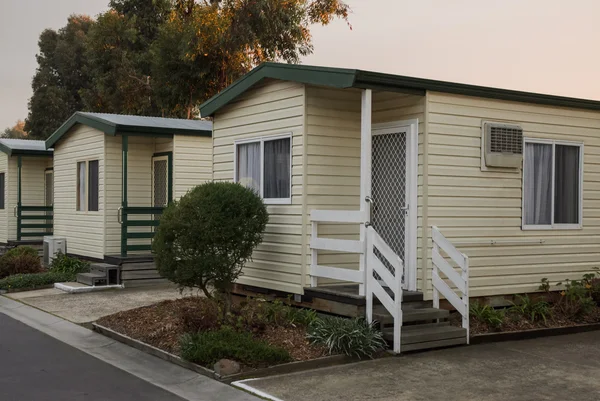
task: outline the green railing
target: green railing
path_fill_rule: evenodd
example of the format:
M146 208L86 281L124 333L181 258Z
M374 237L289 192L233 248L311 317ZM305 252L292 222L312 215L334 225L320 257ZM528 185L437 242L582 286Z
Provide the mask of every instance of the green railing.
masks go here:
M119 221L121 225L121 256L127 256L128 252L139 251L150 251L152 247L152 240L155 234L155 228L159 225L159 221L164 209L163 207L120 207L118 214Z
M18 206L15 208L15 212L17 219L17 241L21 241L24 238L29 238L42 237L46 235L52 235L53 225L53 206Z

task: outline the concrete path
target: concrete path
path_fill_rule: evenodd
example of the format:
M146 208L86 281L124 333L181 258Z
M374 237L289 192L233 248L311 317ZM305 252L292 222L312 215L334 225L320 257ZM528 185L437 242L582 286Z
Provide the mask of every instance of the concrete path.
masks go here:
M242 382L246 385L285 401L317 400L326 401L380 400L385 401L481 401L600 400L600 332L585 333L531 340L462 347L382 359L300 373Z
M174 401L179 399L198 401L258 401L258 398L224 384L185 369L132 348L60 318L0 295L0 355L2 359L0 366L0 400L68 400L72 399L101 400L157 400ZM92 377L99 373L99 379L94 383Z
M6 296L76 323L87 323L95 321L101 317L121 311L132 309L156 303L165 300L180 298L192 294L189 291L183 294L174 285L163 285L138 288L126 288L122 290L109 290L98 292L75 294L70 294L57 289L46 289L6 294Z

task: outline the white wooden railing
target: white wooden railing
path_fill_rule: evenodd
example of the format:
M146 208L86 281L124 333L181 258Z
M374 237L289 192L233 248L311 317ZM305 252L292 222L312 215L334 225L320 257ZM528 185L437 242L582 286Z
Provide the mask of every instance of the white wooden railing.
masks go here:
M393 351L399 354L401 350L402 304L404 266L403 261L383 240L372 227L368 227L366 237L367 241L366 258L367 273L366 296L366 307L367 319L370 324L373 320L373 294L392 316L394 322L393 347ZM374 253L375 248L378 250L380 255L394 268L394 272L391 272ZM383 287L382 283L392 291L393 299ZM380 280L374 277L374 271L379 276Z
M357 240L318 238L318 227L320 223L345 223L364 224L365 220L364 212L358 211L328 210L312 210L311 215L312 228L310 245L311 249L311 266L310 270L311 280L311 286L316 288L318 277L327 278L364 285L365 279L364 263L360 263L359 270L319 265L317 256L319 250L353 253L364 255L365 249L365 241Z
M468 257L456 249L454 245L447 239L443 236L437 227L433 226L432 229L433 247L432 254L432 262L433 270L432 274L433 294L433 308L439 308L439 304L440 294L462 315L462 327L467 330L467 344L469 341L469 261ZM460 269L460 275L456 270L447 260L442 254L440 250L444 252ZM460 295L448 285L447 280L460 294ZM446 277L445 281L440 275L440 271Z

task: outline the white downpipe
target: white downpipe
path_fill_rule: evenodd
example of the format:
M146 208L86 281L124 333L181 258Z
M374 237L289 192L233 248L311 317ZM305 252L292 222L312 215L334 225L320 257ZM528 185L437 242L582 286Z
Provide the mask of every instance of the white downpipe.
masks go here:
M372 89L363 89L361 99L361 153L360 186L360 210L366 217L366 221L370 221L369 205L367 204L366 197L371 195L371 170L372 148ZM359 263L359 269L365 276L364 283L367 283L366 270L366 251L361 257ZM361 224L360 229L360 241L366 242L366 228L365 224ZM365 284L359 284L359 295L366 296Z

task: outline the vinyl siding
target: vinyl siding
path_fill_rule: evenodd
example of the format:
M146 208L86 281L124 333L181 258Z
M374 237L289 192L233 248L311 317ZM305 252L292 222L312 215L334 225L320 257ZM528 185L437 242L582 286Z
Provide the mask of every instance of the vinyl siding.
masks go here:
M574 280L598 265L600 234L600 114L595 112L436 93L429 93L428 188L428 227L435 225L470 258L470 296L485 296L520 293L536 291L542 278L546 277L553 283L569 278ZM522 170L510 170L482 171L480 166L481 150L481 121L500 121L521 124L525 137L566 140L584 143L583 230L521 230ZM490 245L491 240L510 243L506 245ZM428 282L428 297L432 287Z
M208 181L212 181L212 138L195 136L175 135L173 142L174 146L173 159L174 198L178 199L194 187Z
M9 200L9 185L8 156L4 153L0 151L0 173L5 173L5 208L0 210L0 243L6 243L8 240L8 217L11 207Z
M104 257L104 224L105 202L104 196L106 164L105 159L105 135L101 131L79 124L57 143L54 150L54 235L66 237L68 250L69 253L100 259ZM77 162L86 160L99 160L99 211L95 212L76 211L77 181Z
M307 86L307 129L308 133L307 148L307 205L308 215L313 210L359 210L360 204L361 90L345 90ZM409 95L387 92L373 92L372 119L373 124L413 119L419 119L419 167L418 212L420 217L422 208L422 138L425 101L422 96ZM320 224L318 236L342 239L359 239L359 226L344 224ZM318 263L329 266L358 269L358 254L339 253L320 251ZM307 255L305 268L308 275L311 255ZM421 267L420 248L417 254L419 258L417 266ZM319 279L320 284L332 282L331 280ZM422 231L419 227L419 248L421 243ZM310 226L307 235L307 244L310 243ZM421 286L420 278L416 285ZM419 271L417 277L422 277Z
M249 91L216 114L214 119L213 140L213 178L218 181L232 181L234 177L234 140L256 138L264 136L292 133L292 204L267 206L270 218L264 237L264 241L253 254L253 260L246 265L238 282L244 284L294 293L302 293L303 278L301 274L302 234L302 184L304 108L304 86L291 82L273 81L268 82Z

